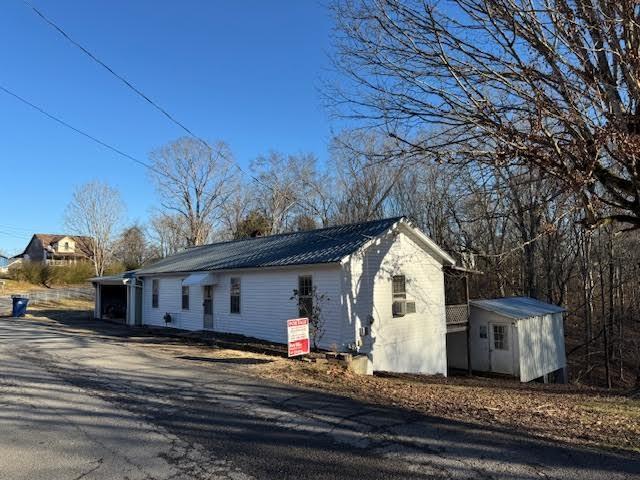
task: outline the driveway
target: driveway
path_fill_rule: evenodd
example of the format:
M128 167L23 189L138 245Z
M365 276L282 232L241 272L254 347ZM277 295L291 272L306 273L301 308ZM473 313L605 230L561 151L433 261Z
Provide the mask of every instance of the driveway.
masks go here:
M378 479L468 478L569 479L609 479L640 478L640 457L578 448L538 440L513 432L413 414L400 409L378 407L331 395L268 382L252 376L232 358L217 362L196 362L144 347L141 342L165 341L151 337L130 337L136 332L119 326L87 321L14 320L0 318L0 479L148 479L322 479L355 478Z

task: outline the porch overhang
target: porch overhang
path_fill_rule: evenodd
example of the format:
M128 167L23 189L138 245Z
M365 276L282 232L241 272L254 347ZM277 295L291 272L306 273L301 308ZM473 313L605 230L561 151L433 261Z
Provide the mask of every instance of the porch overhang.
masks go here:
M216 275L210 272L200 272L196 273L192 273L182 281L182 286L196 286L213 285L217 284L218 280Z

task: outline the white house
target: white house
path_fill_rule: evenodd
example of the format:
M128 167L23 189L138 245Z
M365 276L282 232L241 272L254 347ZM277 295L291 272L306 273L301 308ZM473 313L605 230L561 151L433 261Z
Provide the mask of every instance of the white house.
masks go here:
M437 374L447 373L445 303L443 266L453 266L454 260L423 233L403 217L394 218L322 229L217 243L191 248L146 267L125 278L110 277L93 279L98 289L119 285L123 292L119 298L126 303L124 316L128 324L164 326L189 330L207 330L238 334L286 344L286 320L306 315L306 309L314 302L320 305L325 328L319 342L321 348L368 355L372 370ZM103 317L105 300L98 290L96 297L96 317ZM106 288L111 298L117 297L113 288ZM292 299L294 290L299 291L299 300Z
M485 300L471 300L470 329L471 365L474 371L489 372L514 376L525 382L541 378L546 381L551 373L557 373L556 380L566 382L566 363L563 320L564 308L526 297L513 297ZM467 369L466 333L453 333L449 335L448 350L448 362L450 367Z

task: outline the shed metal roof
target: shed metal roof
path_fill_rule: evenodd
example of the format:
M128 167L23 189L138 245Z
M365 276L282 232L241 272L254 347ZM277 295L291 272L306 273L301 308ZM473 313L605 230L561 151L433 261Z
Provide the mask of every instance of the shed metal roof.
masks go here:
M560 313L566 311L564 308L528 297L510 297L503 298L480 300L471 300L470 305L486 310L514 319L523 319L547 314Z
M404 217L395 217L386 219L354 224L344 225L314 230L222 242L191 248L141 269L137 272L137 276L165 273L173 273L281 266L332 263L340 262L344 257L356 251L367 242L388 230Z

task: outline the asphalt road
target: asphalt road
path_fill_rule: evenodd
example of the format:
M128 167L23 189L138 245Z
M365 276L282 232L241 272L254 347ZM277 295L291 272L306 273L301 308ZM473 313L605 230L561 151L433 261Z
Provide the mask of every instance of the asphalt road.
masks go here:
M400 409L377 407L330 395L264 381L248 376L233 358L208 363L179 358L143 347L126 337L132 333L127 328L94 322L57 322L0 318L0 479L20 480L91 479L169 480L188 479L419 479L429 478L466 479L608 479L640 478L640 456L616 454L539 441L514 432L411 414Z

